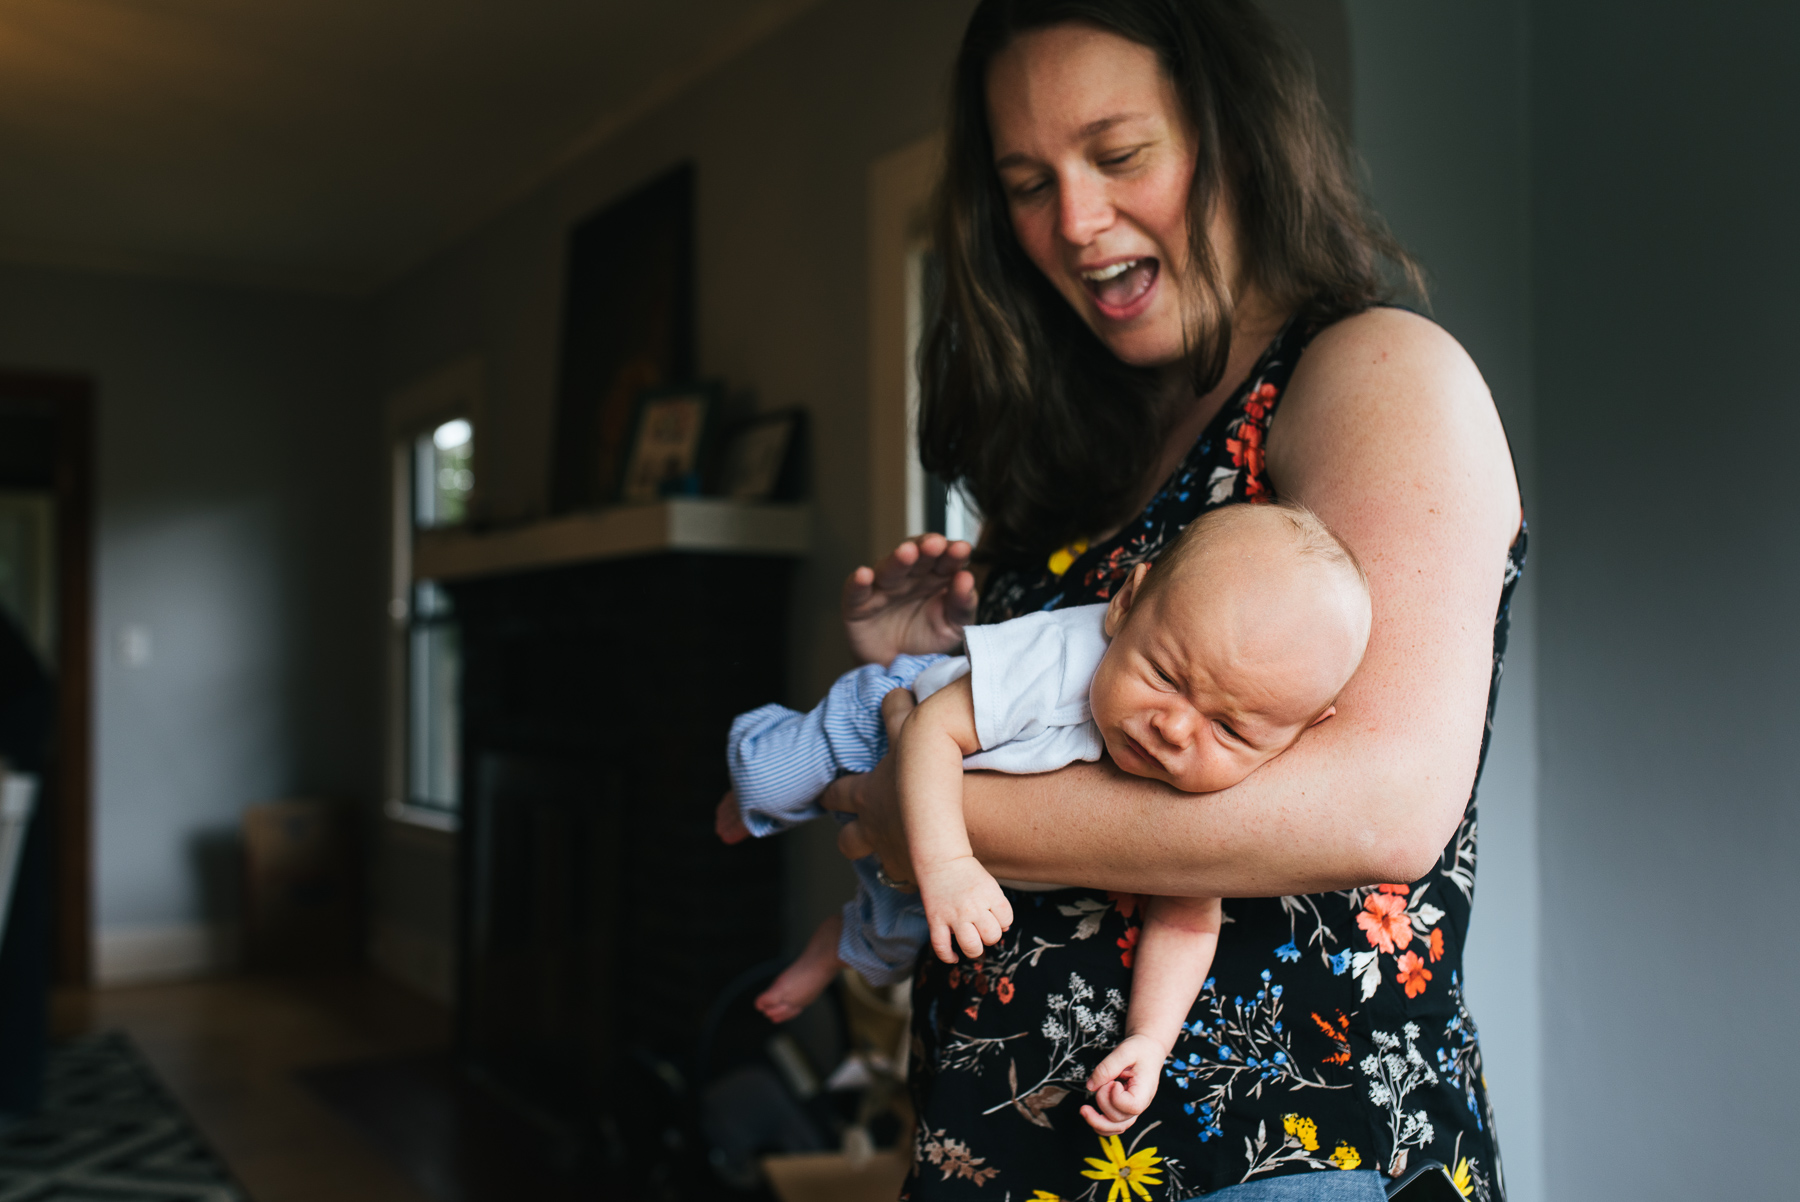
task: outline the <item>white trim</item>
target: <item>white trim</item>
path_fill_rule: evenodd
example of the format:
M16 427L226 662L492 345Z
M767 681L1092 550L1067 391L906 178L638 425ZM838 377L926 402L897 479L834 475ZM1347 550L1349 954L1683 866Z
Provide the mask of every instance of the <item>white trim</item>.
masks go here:
M407 827L416 827L448 834L453 834L461 828L459 814L439 809L411 804L391 797L384 805L384 814L387 819Z
M869 425L870 529L869 563L876 561L923 527L923 476L916 455L916 372L909 358L918 338L917 288L918 252L925 243L927 206L942 165L942 136L934 134L877 160L869 168L870 338Z
M101 987L190 979L232 972L241 962L240 927L235 923L179 923L151 926L101 928L95 932L95 981Z

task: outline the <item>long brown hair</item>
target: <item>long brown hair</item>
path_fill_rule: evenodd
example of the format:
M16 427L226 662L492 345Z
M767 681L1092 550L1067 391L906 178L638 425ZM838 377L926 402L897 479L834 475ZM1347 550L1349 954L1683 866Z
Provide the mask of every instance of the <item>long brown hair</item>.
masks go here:
M935 202L934 236L944 275L941 304L921 349L920 453L925 468L966 489L984 518L983 553L999 562L1024 562L1128 517L1168 422L1155 370L1130 367L1112 354L1028 258L1016 240L997 171L987 117L986 80L992 59L1023 32L1066 23L1086 23L1152 48L1175 88L1198 149L1187 217L1193 267L1185 298L1194 396L1212 391L1225 371L1234 315L1232 299L1207 236L1208 223L1228 182L1249 280L1281 311L1320 321L1361 310L1391 295L1390 276L1423 294L1420 272L1362 198L1342 135L1323 107L1306 55L1249 0L982 0L967 28L954 71L945 173Z

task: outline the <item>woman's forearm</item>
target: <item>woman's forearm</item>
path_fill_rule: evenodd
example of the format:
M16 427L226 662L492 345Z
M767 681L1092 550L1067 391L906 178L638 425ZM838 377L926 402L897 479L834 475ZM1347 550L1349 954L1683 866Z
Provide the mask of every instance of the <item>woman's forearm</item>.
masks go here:
M1033 777L970 772L965 779L964 808L971 845L980 861L997 876L1150 894L1239 897L1318 892L1388 881L1412 880L1423 874L1455 828L1472 784L1481 731L1478 712L1459 737L1448 733L1422 764L1412 740L1398 741L1389 757L1343 746L1351 730L1316 729L1299 745L1230 790L1204 795L1183 794L1158 782L1127 775L1103 760Z

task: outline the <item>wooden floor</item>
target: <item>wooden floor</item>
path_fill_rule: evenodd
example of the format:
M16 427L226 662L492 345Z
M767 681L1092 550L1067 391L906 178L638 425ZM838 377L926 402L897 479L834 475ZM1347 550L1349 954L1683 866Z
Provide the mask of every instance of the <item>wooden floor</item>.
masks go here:
M296 1077L303 1069L427 1052L449 1043L449 1015L441 1007L370 975L291 979L252 977L58 994L55 1015L59 1036L104 1029L123 1030L131 1036L256 1202L431 1202L367 1141Z

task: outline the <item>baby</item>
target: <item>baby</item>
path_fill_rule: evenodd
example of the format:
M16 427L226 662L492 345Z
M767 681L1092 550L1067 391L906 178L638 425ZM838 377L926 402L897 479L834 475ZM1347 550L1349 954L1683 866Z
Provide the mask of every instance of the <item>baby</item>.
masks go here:
M904 718L895 746L899 793L919 894L916 900L891 888L872 858L857 863L859 893L756 1002L768 1018L785 1022L817 997L842 964L856 968L875 985L905 978L925 941L945 962L977 957L1012 923L1012 909L999 883L973 857L962 814L962 778L967 768L1036 774L1108 753L1121 770L1198 794L1236 784L1333 714L1336 696L1360 663L1371 624L1367 583L1351 552L1309 511L1287 503L1221 507L1192 522L1155 565L1137 564L1108 603L1033 614L1007 622L965 629L967 656L902 657L845 674L820 706L805 715L771 705L739 717L732 726L729 755L734 788L721 803L716 826L727 842L772 832L820 813L814 800L836 774L869 770L888 750L881 710L903 713L909 686L919 703ZM1094 1101L1081 1112L1102 1135L1123 1132L1151 1102L1162 1066L1210 968L1221 920L1219 898L1148 898L1136 951L1125 1037L1088 1077ZM1059 887L1008 882L1025 890Z

